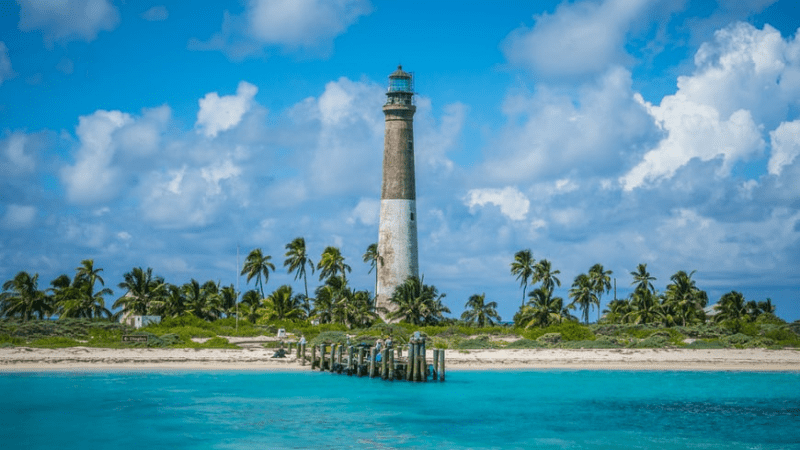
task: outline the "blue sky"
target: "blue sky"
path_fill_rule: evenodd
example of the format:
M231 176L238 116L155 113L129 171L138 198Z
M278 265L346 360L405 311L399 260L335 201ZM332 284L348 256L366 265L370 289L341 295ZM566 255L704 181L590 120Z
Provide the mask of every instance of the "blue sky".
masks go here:
M742 291L748 300L773 299L782 318L800 320L800 16L797 1L731 1L618 0L558 2L370 2L366 0L279 0L171 2L91 0L19 1L0 4L0 279L7 280L21 270L39 273L42 288L63 272L72 275L82 259L93 258L112 289L132 267L150 267L175 285L194 279L235 283L237 244L243 256L256 246L272 256L278 269L269 279L270 290L286 283L302 288L282 267L285 243L303 235L315 262L326 245L339 246L353 269L350 279L357 288L372 289L374 279L360 257L377 236L383 133L382 105L388 75L399 65L415 73L418 109L415 120L420 266L426 281L447 294L445 302L457 316L470 295L485 292L509 321L521 302L521 290L508 268L516 251L528 248L560 270L563 298L574 278L599 262L615 273L618 297L627 296L636 264L646 263L662 292L676 270L689 270L713 302L730 290Z

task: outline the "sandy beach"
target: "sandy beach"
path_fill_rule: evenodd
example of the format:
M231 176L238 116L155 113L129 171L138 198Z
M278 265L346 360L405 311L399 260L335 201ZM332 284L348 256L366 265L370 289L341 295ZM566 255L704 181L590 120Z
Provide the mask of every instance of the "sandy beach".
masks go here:
M732 371L800 371L800 350L736 349L693 350L685 349L599 349L583 350L561 349L505 349L501 350L448 350L446 354L446 370L568 369L613 370L709 370ZM310 370L308 363L304 366L292 355L286 358L272 358L273 350L261 348L227 349L113 349L78 347L58 349L39 349L23 347L0 348L0 372L31 371L160 370ZM433 356L429 349L428 358Z

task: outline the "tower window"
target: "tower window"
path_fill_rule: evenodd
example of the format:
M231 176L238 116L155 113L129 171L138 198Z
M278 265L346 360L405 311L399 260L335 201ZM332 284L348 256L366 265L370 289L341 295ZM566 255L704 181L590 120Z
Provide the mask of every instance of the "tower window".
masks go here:
M411 213L410 214L410 220L413 221L414 221L415 215L413 212Z

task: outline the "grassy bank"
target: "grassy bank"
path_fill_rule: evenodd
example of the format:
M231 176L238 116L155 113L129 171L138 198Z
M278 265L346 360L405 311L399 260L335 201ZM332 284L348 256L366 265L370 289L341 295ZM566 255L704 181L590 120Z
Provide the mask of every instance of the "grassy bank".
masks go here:
M574 322L566 322L543 328L524 329L507 326L499 326L480 328L462 325L433 326L421 327L405 324L380 324L364 329L347 330L344 326L327 324L314 326L307 322L280 321L260 326L228 318L210 322L190 316L166 319L161 323L136 330L121 324L105 320L71 319L52 321L28 321L0 320L0 346L21 346L41 348L56 348L80 346L110 348L241 348L228 342L228 337L275 337L281 327L289 334L285 341L293 341L304 335L310 343L327 342L373 343L378 339L391 335L395 343L406 343L413 332L418 331L427 336L432 347L450 349L553 348L742 348L800 348L800 321L788 324L778 319L752 322L738 321L682 327L666 327L655 325L604 324L587 326ZM123 335L147 335L147 342L123 342ZM281 345L277 339L263 346L270 347ZM203 343L194 342L193 338L206 338Z

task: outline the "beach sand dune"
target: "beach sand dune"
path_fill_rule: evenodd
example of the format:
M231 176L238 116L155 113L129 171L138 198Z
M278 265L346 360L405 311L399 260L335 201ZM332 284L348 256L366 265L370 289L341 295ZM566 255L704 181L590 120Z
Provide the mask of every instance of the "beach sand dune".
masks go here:
M800 371L800 350L790 349L777 350L759 349L594 349L588 350L560 349L503 349L499 350L448 350L446 354L446 370L562 369L627 370L718 370L741 371ZM0 371L33 371L148 370L152 369L185 370L311 370L309 365L302 366L293 354L285 358L271 358L275 350L260 348L228 349L152 349L144 348L116 349L77 347L57 349L38 349L23 347L0 348ZM432 351L428 350L428 359L432 358Z

